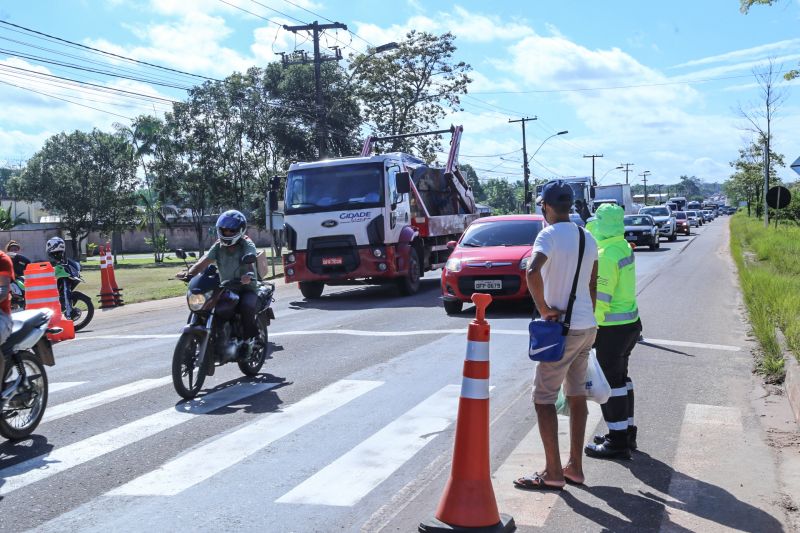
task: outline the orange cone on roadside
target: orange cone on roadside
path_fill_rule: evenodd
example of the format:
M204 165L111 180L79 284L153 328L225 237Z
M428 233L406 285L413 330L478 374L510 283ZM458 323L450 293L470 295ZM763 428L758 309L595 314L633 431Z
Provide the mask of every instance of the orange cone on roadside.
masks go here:
M60 333L48 333L48 338L55 342L64 340L75 339L75 333L73 321L64 318L61 312L61 307L54 268L49 262L29 263L25 269L25 286L26 310L48 308L53 311L49 326L53 328L62 328Z
M106 256L104 247L100 246L98 250L100 258L101 280L101 288L99 296L101 309L107 309L116 307L116 302L113 290L110 283L106 261Z
M109 282L109 285L114 296L114 302L116 306L120 306L124 305L122 298L121 291L122 289L118 287L115 277L113 257L111 247L111 243L107 241L106 250L106 269Z
M485 312L492 299L490 294L474 293L472 299L476 306L476 318L469 325L466 358L464 363L461 393L458 412L451 474L439 503L434 519L420 524L418 530L422 533L463 531L478 532L509 532L517 529L511 516L499 514L491 480L489 442L489 351L490 327L485 318Z

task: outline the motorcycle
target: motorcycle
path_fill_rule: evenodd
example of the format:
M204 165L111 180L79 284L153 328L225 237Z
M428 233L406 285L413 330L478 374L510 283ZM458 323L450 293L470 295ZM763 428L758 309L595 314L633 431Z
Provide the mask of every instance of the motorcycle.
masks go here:
M81 269L80 263L69 259L64 263L58 263L54 267L62 313L64 317L73 321L75 331L81 330L89 324L94 314L94 304L88 295L75 290L78 284L84 281L80 275ZM11 282L11 302L12 312L25 309L25 291L24 278L20 277Z
M239 298L234 289L241 288L239 280L221 282L216 265L209 265L203 273L190 278L178 277L188 282L187 299L190 315L176 346L172 362L172 377L175 390L183 399L194 399L200 391L207 376L213 376L216 367L235 361L246 376L257 376L265 361L268 353L268 326L275 316L271 306L275 287L273 283L260 282L258 289L257 322L260 334L252 346L243 340L241 320L236 310ZM255 254L248 254L241 258L241 265L252 265L256 260ZM187 253L177 249L176 256L186 261Z
M34 431L42 419L48 401L48 380L44 365L51 366L55 364L52 346L46 335L48 333L59 333L61 329L48 327L53 311L49 309L26 310L12 314L13 324L11 335L0 348L2 355L0 362L0 374L2 378L0 385L0 435L7 439L14 440L24 439Z

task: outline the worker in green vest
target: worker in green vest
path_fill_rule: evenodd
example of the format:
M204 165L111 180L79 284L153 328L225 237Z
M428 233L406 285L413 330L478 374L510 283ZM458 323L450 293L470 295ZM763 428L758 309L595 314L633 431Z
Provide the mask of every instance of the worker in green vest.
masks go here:
M593 220L586 226L598 243L598 270L597 301L595 311L598 328L595 344L597 358L611 388L611 397L602 407L603 415L609 430L606 435L596 436L584 449L589 457L605 458L630 458L632 450L636 449L637 428L634 423L634 403L633 384L628 375L628 361L632 351L639 339L642 330L636 298L636 278L634 253L624 236L624 210L617 205L605 204L598 209Z

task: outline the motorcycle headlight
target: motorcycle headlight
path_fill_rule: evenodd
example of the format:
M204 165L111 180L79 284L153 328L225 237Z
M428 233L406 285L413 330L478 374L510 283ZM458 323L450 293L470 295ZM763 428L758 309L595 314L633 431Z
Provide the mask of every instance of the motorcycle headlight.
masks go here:
M529 266L531 261L531 257L529 256L522 259L519 264L519 269L525 271L523 270L527 270Z
M191 294L187 295L187 301L189 308L193 311L197 311L201 310L212 293L210 291L202 294Z
M462 263L460 259L456 258L451 258L447 260L445 265L445 269L450 272L460 272L462 268Z

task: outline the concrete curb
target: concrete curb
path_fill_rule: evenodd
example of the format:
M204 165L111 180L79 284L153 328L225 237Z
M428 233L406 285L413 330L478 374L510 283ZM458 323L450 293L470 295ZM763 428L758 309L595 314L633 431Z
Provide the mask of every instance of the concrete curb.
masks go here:
M796 422L800 423L800 364L791 352L787 347L785 337L778 327L776 329L776 337L783 353L785 374L784 386L788 400L795 418Z

